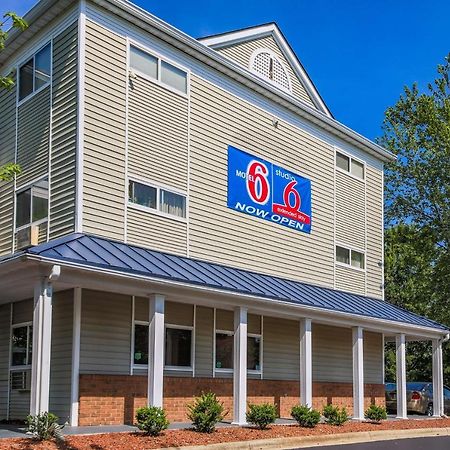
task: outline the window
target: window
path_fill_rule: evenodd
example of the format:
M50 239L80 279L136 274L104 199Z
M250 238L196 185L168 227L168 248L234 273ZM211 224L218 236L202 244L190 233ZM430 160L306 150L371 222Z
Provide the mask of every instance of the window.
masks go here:
M29 226L33 224L41 223L47 220L48 212L48 180L43 180L24 190L19 191L16 195L16 227L18 229Z
M166 328L165 345L165 365L168 367L178 367L191 368L192 364L191 360L192 356L192 328L173 328L168 325Z
M253 371L260 371L261 369L260 361L261 357L261 336L248 336L247 341L247 369Z
M154 79L158 79L158 59L155 57L135 47L131 46L130 49L130 66L134 69Z
M336 167L346 172L350 173L356 177L362 179L365 177L364 170L364 165L363 163L343 154L339 152L336 152Z
M26 366L31 364L32 340L32 324L26 324L28 325L13 326L11 340L12 338L11 347L11 366Z
M165 336L165 366L169 368L192 368L192 327L186 327L166 325ZM134 338L133 361L133 365L148 365L148 354L149 344L148 340L149 334L149 328L148 323L140 322L135 322L134 329Z
M360 269L365 269L365 257L364 253L351 249L339 246L336 246L336 262L345 265L353 267Z
M233 355L234 341L234 337L233 333L229 332L216 332L216 358L215 365L216 369L233 369Z
M149 332L149 328L147 324L140 324L136 323L134 329L134 350L133 361L135 365L148 365L148 353L149 345L148 340Z
M187 93L187 74L185 71L142 50L133 46L130 46L130 65L131 69L135 70L145 75L158 82L185 94Z
M274 54L269 50L263 49L257 51L255 55L252 58L251 68L256 72L286 90L290 90L290 80L282 64Z
M184 195L168 191L159 187L156 187L130 180L129 183L129 203L138 205L173 216L182 218L186 218L186 198Z
M49 43L19 68L19 101L25 98L50 82L51 76L51 44Z

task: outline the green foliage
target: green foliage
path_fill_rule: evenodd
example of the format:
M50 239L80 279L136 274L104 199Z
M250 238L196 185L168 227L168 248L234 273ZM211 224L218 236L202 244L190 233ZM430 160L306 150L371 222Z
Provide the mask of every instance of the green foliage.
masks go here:
M251 424L255 425L262 430L267 428L271 424L275 422L277 415L276 409L275 405L267 403L261 404L249 404L249 410L246 415L247 422Z
M139 429L145 432L151 436L157 436L164 430L168 428L169 422L166 416L164 409L159 407L153 406L146 406L138 409L136 413L136 419Z
M383 407L372 404L365 412L365 418L370 421L379 423L380 422L387 419L387 413L385 408Z
M327 423L333 425L340 426L344 424L344 423L348 421L348 415L347 411L345 407L340 408L336 406L336 407L332 405L328 405L323 408L323 415Z
M218 422L222 421L226 414L224 411L223 403L219 401L214 393L210 392L208 393L202 393L200 397L195 398L194 402L188 406L188 418L193 424L195 431L206 433L211 433L215 431L215 427Z
M424 92L419 91L417 84L405 89L397 103L386 111L383 127L384 134L379 143L398 156L398 160L386 166L386 205L385 260L385 294L388 301L450 326L450 221L450 54L437 69L437 77ZM410 343L408 347L407 376L410 381L431 381L431 351L427 343ZM450 383L450 344L444 345L444 383ZM392 379L392 348L386 351L387 380Z
M314 428L320 421L320 412L311 408L307 406L301 405L295 405L291 411L291 415L297 422L301 427Z
M62 433L64 426L58 424L58 417L50 412L45 412L34 416L30 415L27 418L27 432L33 435L36 439L43 440L49 440L54 438L58 441L64 441L64 437Z
M19 175L21 172L21 168L18 164L10 163L3 166L0 166L0 181L11 181L14 177L15 175Z

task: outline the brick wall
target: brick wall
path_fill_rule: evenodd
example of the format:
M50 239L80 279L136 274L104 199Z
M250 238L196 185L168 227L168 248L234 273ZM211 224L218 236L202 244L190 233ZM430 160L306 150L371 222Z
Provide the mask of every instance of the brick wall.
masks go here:
M80 386L79 425L120 424L133 422L136 409L146 404L147 386L147 377L143 376L115 375L80 375ZM228 412L228 419L232 416L233 401L232 397L233 387L232 379L209 378L164 377L164 406L170 421L186 421L186 406L192 399L203 391L211 391L216 393ZM276 404L280 417L289 417L291 407L298 403L299 395L299 383L295 381L265 380L258 380L248 379L248 403L260 403L267 402ZM327 404L346 406L352 415L352 383L313 383L313 407L320 409ZM384 406L384 385L366 384L365 389L366 396L365 401L366 406L372 403Z

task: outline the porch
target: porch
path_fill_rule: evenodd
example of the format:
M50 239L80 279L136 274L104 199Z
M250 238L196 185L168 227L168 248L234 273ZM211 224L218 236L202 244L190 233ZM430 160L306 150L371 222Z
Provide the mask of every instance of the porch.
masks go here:
M4 282L0 299L11 329L24 323L16 321L15 306L24 304L23 299L33 297L28 306L33 329L33 358L27 370L32 370L28 394L31 414L49 410L68 420L71 426L132 423L136 408L148 404L164 407L172 421L186 421L186 403L202 391L213 390L223 402L233 423L244 424L247 404L267 401L277 404L280 417L289 417L290 408L299 402L318 408L330 403L348 407L354 419L362 420L365 408L372 402L384 404L383 339L395 339L397 351L398 417L406 419L406 340L433 340L434 401L435 415L442 415L442 341L449 331L433 322L398 309L381 301L209 264L143 250L97 238L77 235L31 249L27 254L2 262L0 269ZM153 274L132 270L128 261L123 268L125 256L152 269ZM8 385L15 368L8 364ZM11 410L11 391L8 387L8 414ZM83 261L75 259L84 252Z

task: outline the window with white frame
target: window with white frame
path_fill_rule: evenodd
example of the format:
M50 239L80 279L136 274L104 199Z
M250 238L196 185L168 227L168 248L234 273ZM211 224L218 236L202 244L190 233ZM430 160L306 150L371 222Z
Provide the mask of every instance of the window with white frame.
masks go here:
M184 195L167 190L160 187L148 185L141 182L130 180L129 183L129 203L142 206L151 210L162 212L162 213L182 218L186 218L186 197Z
M11 338L11 366L27 366L31 365L32 353L32 323L26 323L28 324L13 325L12 329Z
M365 178L364 167L363 163L349 156L343 154L339 152L336 152L336 167L343 171L347 172L353 175L358 178L363 179Z
M187 92L187 72L175 66L132 45L130 47L130 69L146 76L185 95Z
M221 370L228 371L233 369L234 355L234 333L229 331L217 330L216 332L215 365L215 369L219 371ZM250 371L261 372L261 335L253 334L248 334L247 339L247 370Z
M51 75L51 44L49 43L32 56L29 60L19 67L19 101L25 98L42 87L50 83Z
M165 369L181 369L192 370L192 354L193 338L192 340L193 327L165 324ZM148 354L149 344L148 340L149 334L149 325L145 322L135 321L134 330L133 366L137 366L141 365L144 366L148 365Z
M48 215L48 180L43 180L23 189L19 189L16 193L16 230L23 229L35 224L39 224L47 221Z
M352 249L341 246L336 246L336 262L343 265L360 269L365 269L365 253Z
M252 63L251 67L253 71L266 78L286 90L290 90L290 82L289 77L283 65L273 53L267 49L261 49L253 55L251 63Z
M172 368L177 369L181 368L188 369L192 369L192 346L193 342L192 337L192 327L182 326L178 326L167 324L165 328L165 367L169 369Z

